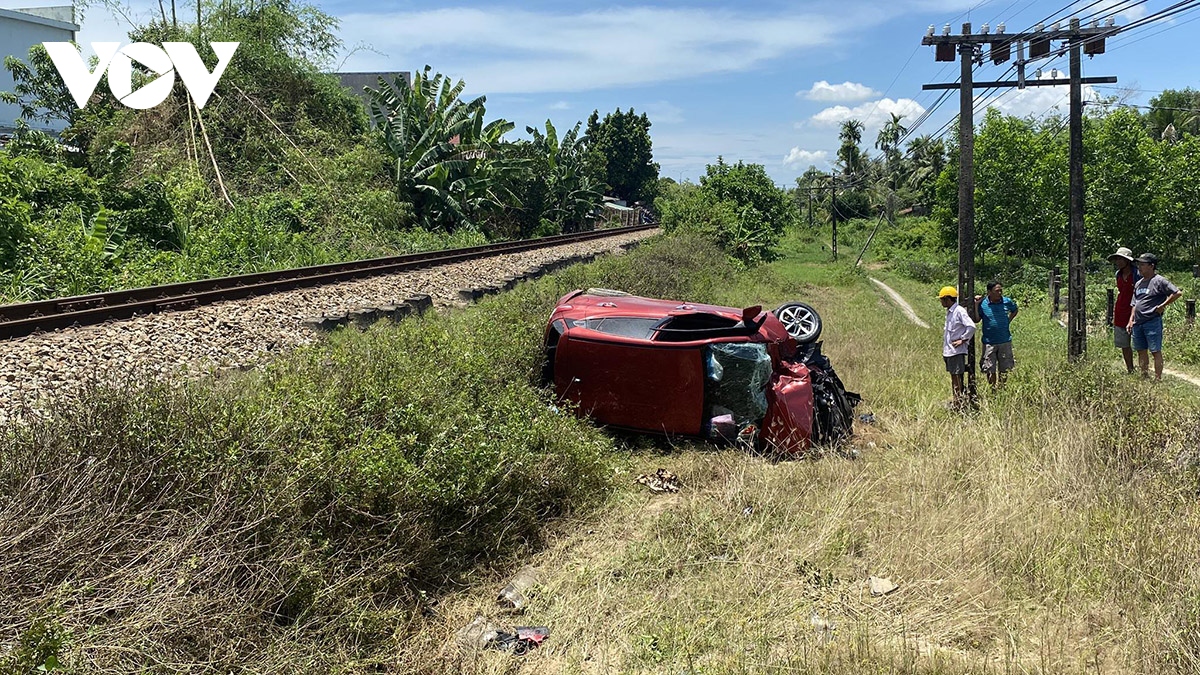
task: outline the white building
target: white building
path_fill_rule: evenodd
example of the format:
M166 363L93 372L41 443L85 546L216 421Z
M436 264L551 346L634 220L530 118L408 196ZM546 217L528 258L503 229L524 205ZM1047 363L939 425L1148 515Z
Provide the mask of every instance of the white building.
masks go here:
M14 82L9 71L1 66L7 55L27 60L29 49L36 44L51 41L74 41L80 28L74 21L74 10L73 6L21 9L0 9L0 91L13 91ZM11 131L20 115L20 107L0 102L0 132ZM60 121L45 122L30 120L30 126L47 131L60 131L66 124Z

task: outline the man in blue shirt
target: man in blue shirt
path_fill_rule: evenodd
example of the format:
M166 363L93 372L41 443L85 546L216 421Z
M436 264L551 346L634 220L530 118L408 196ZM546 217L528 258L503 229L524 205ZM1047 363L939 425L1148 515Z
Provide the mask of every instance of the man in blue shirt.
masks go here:
M1017 303L1009 297L1003 296L1001 283L995 279L986 284L987 292L986 296L976 296L976 314L982 323L982 335L983 349L981 369L987 376L989 382L994 388L1005 382L1008 372L1012 370L1015 364L1012 347L1012 338L1010 330L1010 323L1018 313Z

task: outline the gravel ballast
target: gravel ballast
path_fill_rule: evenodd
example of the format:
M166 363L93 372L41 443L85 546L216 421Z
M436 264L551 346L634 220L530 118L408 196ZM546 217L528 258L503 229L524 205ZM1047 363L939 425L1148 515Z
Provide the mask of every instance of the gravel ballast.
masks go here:
M432 268L279 293L106 323L32 335L0 342L0 424L35 414L53 400L69 397L92 378L118 384L132 377L196 377L208 372L255 367L282 351L319 341L320 334L304 324L305 319L327 315L344 315L357 308L396 305L411 297L424 294L432 297L435 308L462 304L461 290L511 286L512 278L523 276L531 269L591 254L618 253L628 246L657 233L651 230Z

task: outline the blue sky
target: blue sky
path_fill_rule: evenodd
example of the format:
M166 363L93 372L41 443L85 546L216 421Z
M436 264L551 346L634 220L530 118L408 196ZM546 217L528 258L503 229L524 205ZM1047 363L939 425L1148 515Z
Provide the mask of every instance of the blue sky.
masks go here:
M868 144L891 111L912 122L937 98L937 92L921 92L921 83L954 80L959 65L934 62L932 48L919 46L928 25L952 24L955 33L967 19L975 25L1005 21L1009 32L1025 29L1065 4L1034 0L844 0L839 2L765 1L752 4L718 0L666 0L620 4L539 0L499 3L465 0L440 4L408 2L375 3L358 0L320 0L316 4L339 19L346 49L339 70L417 70L427 64L452 77L466 80L468 96L487 94L489 118L502 117L516 122L515 135L550 118L560 130L586 118L592 110L635 109L650 115L655 155L664 176L695 181L718 156L763 164L778 184L790 184L811 164L827 169L836 152L838 123L850 116L865 121ZM1200 87L1200 61L1193 56L1200 30L1200 8L1108 40L1108 54L1084 60L1084 75L1117 75L1120 84L1091 91L1087 95L1119 95L1129 103L1144 104L1162 88ZM1066 87L1011 90L992 104L1008 113L1040 116L1066 107ZM122 40L125 21L96 5L86 12L79 41ZM1169 0L1142 2L1085 0L1073 5L1084 17L1107 7L1133 7L1115 17L1120 27L1172 4ZM936 133L957 110L956 97L939 109L917 133ZM124 13L139 18L157 12L157 5L137 0ZM976 79L996 79L1008 68L987 63L976 71ZM30 6L38 1L0 0L0 6ZM1067 68L1064 57L1042 69Z

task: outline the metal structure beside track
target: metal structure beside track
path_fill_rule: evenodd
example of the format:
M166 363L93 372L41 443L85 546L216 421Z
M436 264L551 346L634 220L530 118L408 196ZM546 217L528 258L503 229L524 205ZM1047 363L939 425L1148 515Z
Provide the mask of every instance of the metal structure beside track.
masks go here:
M192 308L200 305L361 278L463 262L482 258L598 239L652 229L658 225L640 225L469 247L226 277L0 306L0 341L40 332L154 313Z

